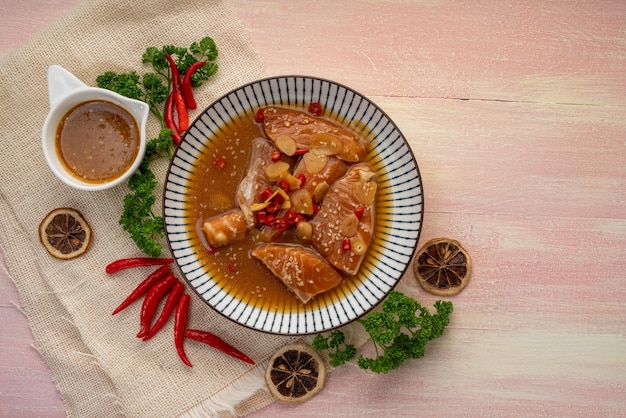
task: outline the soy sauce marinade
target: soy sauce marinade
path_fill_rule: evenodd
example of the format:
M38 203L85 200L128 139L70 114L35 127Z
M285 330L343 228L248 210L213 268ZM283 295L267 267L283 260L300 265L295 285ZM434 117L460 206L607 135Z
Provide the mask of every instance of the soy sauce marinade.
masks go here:
M209 152L200 154L199 159L190 176L189 199L187 208L191 219L196 219L195 229L190 234L196 238L194 242L202 264L208 266L212 276L226 292L250 305L263 306L267 309L288 311L295 308L298 303L281 282L264 266L250 255L251 250L256 244L250 231L244 241L217 248L215 252L210 251L201 227L204 220L221 214L236 207L235 194L240 181L244 178L248 168L253 138L263 136L261 125L255 124L253 114L245 114L234 119L234 124L222 128L219 138L209 145Z
M130 168L138 153L140 136L137 123L130 113L116 104L102 100L93 100L81 103L69 110L63 118L57 129L55 141L55 147L63 164L73 176L85 182L95 184L104 183L119 177Z

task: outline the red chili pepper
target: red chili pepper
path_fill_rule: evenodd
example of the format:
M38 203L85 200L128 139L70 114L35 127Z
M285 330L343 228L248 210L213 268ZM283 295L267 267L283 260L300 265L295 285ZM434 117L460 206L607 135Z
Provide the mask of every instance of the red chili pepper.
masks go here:
M146 266L150 266L170 264L174 261L172 258L139 257L138 257L132 258L126 258L117 260L111 263L106 266L106 273L110 274L115 273L122 270L135 267Z
M266 211L269 213L275 213L279 211L280 209L280 204L274 200L270 202L266 208Z
M178 280L171 272L162 279L152 286L144 299L140 315L140 329L137 335L138 338L142 338L147 335L151 327L152 320L159 305L164 296L169 292L172 287Z
M225 169L227 165L227 161L225 157L219 157L215 159L214 164L215 168L219 171L221 171Z
M175 314L174 335L175 344L179 357L187 366L192 367L192 365L188 359L184 350L184 340L188 317L188 313L190 301L190 296L187 294L183 294L180 298L177 305Z
M169 265L165 264L152 273L138 285L124 301L113 311L112 316L118 313L127 307L146 293L147 293L152 286L164 277L171 272Z
M278 183L278 187L287 193L290 191L290 185L288 180L283 178Z
M180 134L179 129L174 119L174 107L173 92L170 92L166 100L165 107L164 116L164 120L166 127L172 131L172 138L175 145L179 145L182 139Z
M191 79L192 77L198 69L206 64L206 61L199 61L194 63L188 68L183 77L182 84L182 95L186 104L189 109L196 109L197 105L194 95L193 95Z
M304 185L306 181L306 177L303 173L299 173L296 178L299 180L300 180L300 186L301 188L305 186Z
M238 272L238 266L236 261L232 260L230 260L227 264L227 268L230 273L234 273Z
M188 111L181 90L181 81L178 69L173 59L169 53L165 53L170 67L172 78L172 87L173 99L177 114L179 131L184 132L188 129L189 123Z
M177 281L174 285L169 294L167 298L161 313L157 319L147 335L142 339L145 341L150 339L160 331L160 330L166 323L171 316L175 309L179 300L183 293L185 288L182 282Z
M322 108L319 102L311 102L309 106L309 112L315 116L320 116L322 113Z
M347 238L342 241L342 250L346 251L350 251L351 249L351 243L350 239L347 239Z
M257 222L258 225L265 225L267 220L267 213L265 210L261 210L256 212Z
M300 156L309 152L309 150L308 149L298 148L293 155L294 156Z
M359 206L354 209L354 213L360 221L364 213L365 209L365 207L361 206Z
M269 187L264 190L264 191L260 193L260 198L262 202L264 202L268 200L271 196L273 194L273 190Z
M281 160L282 156L280 151L278 150L273 150L270 157L273 162L276 162Z
M299 219L298 214L292 210L290 209L291 210L287 210L284 216L285 220L286 221L288 225L293 225L297 223Z
M253 360L243 353L224 341L222 339L215 335L206 331L191 329L187 329L185 332L185 337L208 345L219 350L228 355L253 365L255 364Z
M276 216L271 214L268 214L266 217L266 225L269 226L273 226L276 218Z
M287 228L287 221L283 218L276 218L274 222L274 227L277 231L282 232L286 230Z
M285 196L283 194L279 193L276 193L272 199L272 202L276 202L278 205L282 205L283 204L285 200Z
M255 117L255 122L260 123L262 123L264 120L264 115L265 109L261 108L257 110Z
M180 131L181 135L187 131L189 127L189 118L186 106L182 97L182 94L174 95L174 101L177 111L178 126Z

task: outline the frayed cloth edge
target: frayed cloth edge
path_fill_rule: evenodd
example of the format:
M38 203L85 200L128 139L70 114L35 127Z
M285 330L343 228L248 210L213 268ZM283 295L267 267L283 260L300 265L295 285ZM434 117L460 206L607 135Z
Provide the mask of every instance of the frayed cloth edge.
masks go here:
M235 382L226 387L217 394L210 398L204 400L179 416L181 418L190 418L223 417L225 413L232 416L237 416L237 412L232 405L238 405L261 390L265 390L265 380L264 376L266 367L266 362L259 364L249 373Z

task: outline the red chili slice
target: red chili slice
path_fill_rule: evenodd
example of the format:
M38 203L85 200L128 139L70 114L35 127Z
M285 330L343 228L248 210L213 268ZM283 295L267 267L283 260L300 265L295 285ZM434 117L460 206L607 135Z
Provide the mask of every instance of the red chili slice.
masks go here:
M227 161L225 157L217 157L214 163L215 168L219 171L221 171L225 169L227 165Z
M275 201L271 201L266 208L266 211L269 213L275 213L279 211L280 209L280 205L279 203Z
M261 210L256 212L256 216L257 224L263 226L261 225L265 225L267 221L267 213L265 210Z
M345 251L350 251L351 249L351 243L350 239L347 239L347 238L342 241L342 249Z
M265 109L261 108L256 112L255 119L255 121L258 123L262 123L264 120L264 113Z
M264 191L260 193L260 198L262 202L264 202L268 200L271 196L273 194L273 190L269 187L264 190Z
M284 195L280 193L277 193L272 199L272 201L277 203L280 205L282 205L284 203L285 199Z
M301 173L297 175L297 179L300 180L300 187L303 187L306 181L306 176L302 173Z
M274 227L276 230L281 232L286 230L287 228L287 221L283 218L276 218L274 222Z
M320 116L322 113L322 108L319 102L311 102L309 106L309 111L312 115L316 116Z
M307 149L298 148L294 154L292 155L295 156L300 156L309 152L309 150Z
M290 191L290 186L289 181L285 179L281 179L278 183L278 187L287 193Z
M299 218L297 213L292 210L287 210L284 216L285 219L288 225L293 225L297 223L298 223Z
M360 221L364 213L365 209L365 207L361 206L354 208L354 213Z
M281 157L281 152L278 150L273 150L270 157L273 162L276 162L281 160L282 156Z

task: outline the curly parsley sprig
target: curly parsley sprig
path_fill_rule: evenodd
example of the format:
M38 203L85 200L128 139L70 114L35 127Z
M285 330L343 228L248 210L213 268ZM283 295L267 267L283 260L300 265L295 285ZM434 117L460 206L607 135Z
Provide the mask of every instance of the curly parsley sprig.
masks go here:
M453 302L445 301L439 301L435 303L436 314L432 314L424 307L415 300L398 291L392 291L382 305L382 310L369 313L365 318L357 321L362 325L371 338L376 350L376 357L370 358L361 355L358 359L358 366L362 369L368 369L375 373L387 373L400 367L406 360L419 358L424 355L426 343L441 336L449 322L449 317L453 310ZM356 355L356 350L353 345L345 344L345 337L342 331L335 330L325 337L321 333L315 337L312 344L313 348L320 350L334 350L328 353L331 366L337 367L353 359Z
M351 344L345 344L345 335L342 331L334 330L327 336L323 336L322 334L318 334L313 341L312 346L314 349L321 350L332 350L328 352L329 364L333 367L337 367L349 361L356 356L357 350L355 346Z
M152 208L156 199L155 191L158 184L156 177L150 167L150 162L160 158L169 158L173 155L174 149L171 138L171 131L165 128L160 131L158 136L147 143L145 156L138 170L129 178L128 185L130 192L125 196L123 211L119 221L120 225L129 233L136 244L144 253L152 257L158 257L162 251L162 246L158 240L164 236L163 218L153 213Z
M149 164L159 158L171 158L174 152L174 145L172 141L172 131L166 127L162 108L170 92L172 80L166 57L168 53L174 58L181 74L184 74L193 63L204 60L206 64L199 68L191 77L192 87L198 87L218 70L216 61L218 54L216 45L212 37L206 37L197 42L193 42L187 49L170 45L160 47L148 47L142 56L142 63L150 65L153 70L145 73L141 76L135 71L125 73L105 72L96 78L97 87L109 89L127 97L143 101L149 105L150 111L160 123L161 129L157 137L148 141L144 158L140 167L128 181L129 192L124 199L124 207L119 223L130 235L139 248L146 254L153 257L160 256L163 247L158 240L164 236L164 229L162 217L154 214L152 208L156 199L155 192L158 182Z

